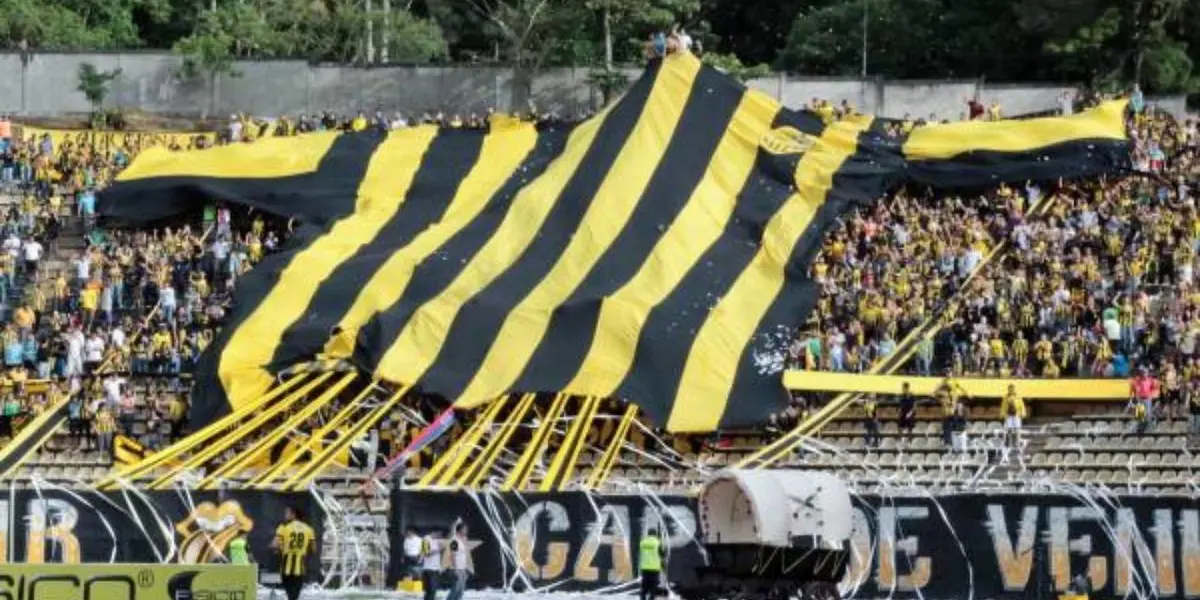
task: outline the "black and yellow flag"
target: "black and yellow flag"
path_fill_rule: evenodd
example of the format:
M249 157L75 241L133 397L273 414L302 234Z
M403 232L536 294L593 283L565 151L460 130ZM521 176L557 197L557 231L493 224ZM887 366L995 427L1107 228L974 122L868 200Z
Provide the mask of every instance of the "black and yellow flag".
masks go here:
M1121 169L1128 160L1123 103L1069 117L992 123L973 122L921 127L900 134L892 121L862 117L827 124L812 112L791 110L682 54L653 64L620 101L598 116L572 127L496 126L488 133L420 127L386 134L313 134L188 153L147 150L100 199L102 215L141 223L189 211L213 197L296 218L305 225L286 251L270 257L240 283L232 317L202 362L192 416L200 423L262 394L281 370L314 357L347 358L385 380L418 385L470 408L510 391L553 391L629 399L671 431L696 431L760 423L786 403L779 354L811 309L816 293L805 272L826 230L843 212L906 180L941 186L983 186L1018 180L1084 176Z

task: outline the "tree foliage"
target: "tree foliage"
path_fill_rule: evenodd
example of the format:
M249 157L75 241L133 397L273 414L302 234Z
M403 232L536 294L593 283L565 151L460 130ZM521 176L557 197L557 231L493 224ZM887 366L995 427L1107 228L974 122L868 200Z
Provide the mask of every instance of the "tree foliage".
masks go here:
M809 3L795 15L787 42L775 61L778 67L807 74L854 75L861 71L864 14L868 15L866 41L869 74L894 78L983 77L994 80L1026 81L1030 80L1073 81L1108 87L1126 87L1138 81L1149 91L1186 91L1194 87L1193 67L1200 53L1196 31L1200 23L1200 9L1187 0L913 0L841 0Z
M102 71L89 62L80 63L77 73L77 90L85 96L92 108L91 117L91 123L94 128L101 128L108 124L108 116L102 107L109 91L109 84L121 74L122 70L118 68L106 71Z
M573 65L604 72L596 76L608 80L616 65L637 64L647 34L682 25L708 49L721 53L718 62L735 58L743 64L764 64L808 75L858 75L862 68L865 14L867 74L893 78L984 78L1002 81L1081 82L1103 87L1128 86L1138 81L1148 92L1198 90L1197 64L1200 60L1200 3L1193 0L775 0L769 3L740 0L0 0L0 34L10 46L34 52L59 50L176 49L198 73L229 72L235 59L284 57L357 64L380 62L500 62L514 66L518 80L531 81L532 74L546 65Z
M91 63L85 62L79 65L77 76L78 81L77 90L82 93L92 106L94 110L101 108L108 93L108 85L119 76L122 70L118 68L107 71L101 71Z

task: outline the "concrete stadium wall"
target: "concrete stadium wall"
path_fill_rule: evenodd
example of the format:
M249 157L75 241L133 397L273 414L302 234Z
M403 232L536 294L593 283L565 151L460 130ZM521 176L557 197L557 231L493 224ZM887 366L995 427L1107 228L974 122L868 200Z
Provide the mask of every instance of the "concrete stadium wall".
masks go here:
M333 110L341 112L385 110L419 114L428 111L454 113L484 112L490 108L511 111L512 71L504 66L389 66L366 68L332 65L315 65L302 61L243 61L236 64L239 77L222 77L215 81L180 81L176 74L181 60L168 52L92 54L32 54L24 58L14 53L0 53L0 113L33 116L47 116L86 112L90 108L82 93L77 91L77 67L88 61L101 70L121 69L121 75L112 82L106 105L136 108L150 113L188 115L248 112L262 117ZM781 100L786 106L801 107L815 97L839 102L844 98L863 112L894 118L906 116L958 119L965 110L964 98L978 95L986 104L998 100L1008 115L1016 115L1055 109L1061 92L1073 88L1059 85L994 84L977 81L888 81L876 78L816 78L779 74L749 82L750 86ZM599 91L589 85L587 68L557 68L542 70L533 83L533 100L538 109L570 116L596 107L601 99ZM1156 100L1182 113L1183 97ZM638 72L632 69L626 73L634 79Z

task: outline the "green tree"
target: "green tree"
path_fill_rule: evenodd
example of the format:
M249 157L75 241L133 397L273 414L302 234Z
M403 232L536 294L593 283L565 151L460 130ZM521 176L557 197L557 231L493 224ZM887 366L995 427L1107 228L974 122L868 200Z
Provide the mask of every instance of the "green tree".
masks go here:
M941 0L849 0L807 10L798 15L793 24L786 47L775 63L779 68L811 75L858 75L861 71L863 14L869 15L867 49L869 74L900 78L922 78L941 75L948 70L944 45L948 36L936 26L944 16Z
M527 108L531 97L533 77L549 55L563 39L570 39L568 33L573 16L577 16L576 6L571 5L568 0L469 0L473 9L489 23L502 49L503 56L511 63L513 71L512 91L510 102L514 112Z
M1199 48L1188 48L1185 39L1189 19L1199 19L1187 0L1023 0L1020 5L1020 27L1038 36L1048 57L1057 67L1058 75L1106 87L1125 87L1140 82L1148 91L1159 92L1181 91L1188 87Z
M210 93L208 103L202 112L202 118L207 118L208 113L216 109L218 81L222 76L239 77L240 73L235 67L235 36L223 28L221 16L217 11L210 11L203 14L195 31L190 35L176 42L173 50L183 59L177 75L183 80L204 81Z
M787 46L790 30L798 14L829 2L820 0L774 0L763 2L755 2L743 0L703 0L699 16L712 27L713 39L707 40L707 45L735 54L750 62L771 64L775 62L781 49Z
M383 33L385 56L387 61L407 63L422 63L442 61L449 57L449 47L440 26L432 19L419 17L406 10L390 11L384 24Z
M105 124L105 117L103 109L103 105L109 91L109 84L121 74L121 68L104 71L98 69L91 63L85 62L80 64L77 73L77 91L82 92L91 106L91 119L93 126L99 126Z

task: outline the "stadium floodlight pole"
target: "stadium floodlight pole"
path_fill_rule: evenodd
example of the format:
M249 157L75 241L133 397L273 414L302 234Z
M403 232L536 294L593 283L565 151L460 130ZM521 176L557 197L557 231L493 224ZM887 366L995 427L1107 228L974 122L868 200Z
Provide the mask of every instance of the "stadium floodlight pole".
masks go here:
M862 34L861 47L861 77L866 78L868 70L868 34L869 10L870 0L863 0Z

